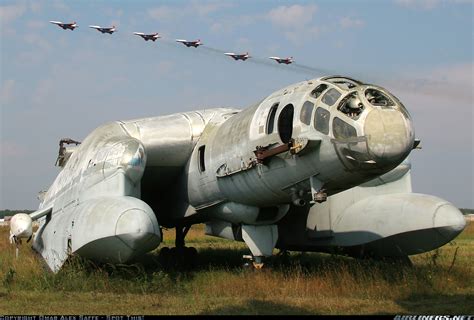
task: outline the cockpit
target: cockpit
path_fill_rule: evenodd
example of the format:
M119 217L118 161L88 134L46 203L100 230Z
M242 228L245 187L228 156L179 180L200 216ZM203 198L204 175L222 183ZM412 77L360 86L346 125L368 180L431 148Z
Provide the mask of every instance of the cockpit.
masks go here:
M323 134L331 137L336 149L340 152L344 162L357 162L357 166L364 164L371 164L380 163L392 153L403 153L410 149L414 134L412 130L410 117L405 108L398 99L381 87L364 83L347 77L335 76L321 78L314 88L307 95L301 108L300 119L302 125L302 131L315 129Z
M338 76L330 76L308 81L283 89L264 100L254 117L251 134L252 139L268 137L267 141L272 142L277 136L282 143L286 144L296 137L315 137L315 134L327 136L329 142L333 144L342 161L346 164L349 169L364 166L384 166L384 163L397 163L392 159L406 156L413 146L414 134L410 117L402 103L394 96L383 88L346 77Z

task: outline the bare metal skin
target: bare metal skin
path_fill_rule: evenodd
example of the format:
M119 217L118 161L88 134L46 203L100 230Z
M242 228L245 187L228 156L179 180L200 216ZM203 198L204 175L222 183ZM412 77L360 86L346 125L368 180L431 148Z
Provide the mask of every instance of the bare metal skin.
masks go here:
M44 197L39 209L30 218L40 220L40 228L34 236L33 246L43 257L53 271L58 271L70 253L74 253L97 261L123 263L156 248L162 240L161 227L177 228L177 249L184 249L184 239L190 224L206 223L206 234L245 242L251 251L255 266L261 267L264 257L271 256L275 247L285 250L335 252L360 257L404 257L434 249L450 241L464 229L465 222L459 210L444 200L431 196L412 193L408 156L415 145L413 124L407 111L400 101L385 89L347 78L336 76L305 81L277 91L255 105L243 110L221 108L134 120L108 123L94 130L81 144L61 149L58 163L63 168Z

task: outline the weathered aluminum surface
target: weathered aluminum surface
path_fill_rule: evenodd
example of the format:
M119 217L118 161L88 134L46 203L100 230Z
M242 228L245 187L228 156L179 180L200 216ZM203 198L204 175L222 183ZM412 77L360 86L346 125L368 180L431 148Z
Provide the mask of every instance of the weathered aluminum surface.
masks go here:
M278 234L278 246L304 250L328 251L339 246L352 251L367 248L380 256L383 245L389 244L389 254L408 254L429 250L456 236L464 226L459 219L459 212L443 200L429 196L412 194L408 163L402 163L414 146L414 131L411 119L403 104L385 89L339 76L300 82L277 91L258 103L242 111L225 108L220 108L126 121L111 122L96 129L62 159L63 168L43 198L39 210L31 215L42 222L34 240L34 246L43 256L52 270L58 270L71 252L99 261L124 262L157 246L161 240L160 226L172 227L201 222L209 222L208 233L246 241L256 255L268 255ZM309 207L314 192L329 195L326 202ZM260 146L268 146L269 152L259 160L254 152ZM422 230L426 242L411 241Z

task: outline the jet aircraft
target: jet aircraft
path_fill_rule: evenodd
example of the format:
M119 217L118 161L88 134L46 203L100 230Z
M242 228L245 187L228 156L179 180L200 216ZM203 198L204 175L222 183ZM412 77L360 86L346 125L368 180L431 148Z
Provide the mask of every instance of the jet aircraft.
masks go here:
M105 27L95 26L91 25L90 28L93 28L101 32L102 33L106 33L111 34L115 32L116 31L116 27L115 26L109 27Z
M176 42L179 42L184 44L185 46L190 47L192 47L191 46L196 48L201 45L203 45L203 44L200 39L193 41L189 41L182 39L176 39Z
M238 60L242 60L244 61L251 57L248 55L248 52L244 54L228 53L224 53L224 54L229 56L233 58L233 59L237 61Z
M138 32L134 32L134 34L139 36L143 38L146 41L150 40L155 41L159 38L161 38L158 33L146 34Z
M10 238L18 242L31 236L30 227L33 220L39 220L39 229L33 236L33 246L53 271L57 272L72 253L99 262L124 263L157 247L163 239L162 228L176 228L175 248L162 248L161 259L184 262L194 259L197 250L185 246L185 236L193 224L206 223L206 234L247 243L255 268L263 267L264 259L273 254L274 249L300 251L330 252L360 258L389 258L402 263L410 262L408 256L435 249L449 242L461 232L466 224L462 214L453 204L434 196L412 193L409 154L417 145L411 116L401 101L384 88L342 76L327 76L290 85L271 94L259 102L245 109L218 108L131 120L106 123L92 131L81 143L71 139L61 139L57 165L62 169L40 202L38 211L12 219Z
M65 30L70 29L68 30L73 30L79 26L75 23L77 22L68 23L64 23L59 21L49 21L50 23L55 24L64 29Z
M270 57L268 58L274 60L280 64L282 63L285 64L290 64L294 62L293 57L284 58L276 57Z

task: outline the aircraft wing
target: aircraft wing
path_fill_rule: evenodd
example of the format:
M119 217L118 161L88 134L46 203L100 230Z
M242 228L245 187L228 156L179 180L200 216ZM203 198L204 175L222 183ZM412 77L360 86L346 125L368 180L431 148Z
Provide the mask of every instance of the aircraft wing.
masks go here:
M134 32L135 35L143 36L146 34L139 32Z
M103 27L92 25L88 26L91 28L97 29L101 29Z
M55 24L63 24L63 22L57 21L49 21L50 23Z

